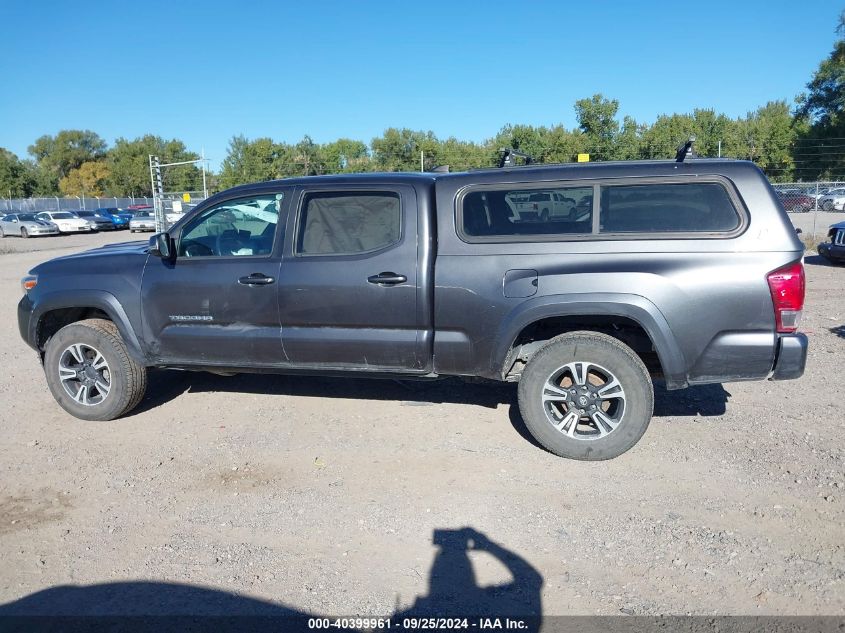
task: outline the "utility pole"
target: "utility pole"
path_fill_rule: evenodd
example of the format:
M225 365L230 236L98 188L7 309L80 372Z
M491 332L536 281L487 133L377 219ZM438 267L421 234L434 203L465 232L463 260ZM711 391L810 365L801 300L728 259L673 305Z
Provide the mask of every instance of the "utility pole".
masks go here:
M424 172L424 152L422 149L420 152L420 172Z
M206 181L206 163L204 153L204 146L201 150L202 168L202 172L203 194L204 198L208 198L207 186Z
M721 158L721 140L719 140L718 143L718 157Z

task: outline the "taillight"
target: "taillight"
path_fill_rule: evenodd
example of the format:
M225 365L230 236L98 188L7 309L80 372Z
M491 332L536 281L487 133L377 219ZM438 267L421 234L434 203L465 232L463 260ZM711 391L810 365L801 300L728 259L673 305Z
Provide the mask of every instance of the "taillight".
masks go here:
M803 307L805 292L805 281L803 264L799 261L772 271L766 276L772 298L774 308L777 332L782 333L795 332L798 328Z

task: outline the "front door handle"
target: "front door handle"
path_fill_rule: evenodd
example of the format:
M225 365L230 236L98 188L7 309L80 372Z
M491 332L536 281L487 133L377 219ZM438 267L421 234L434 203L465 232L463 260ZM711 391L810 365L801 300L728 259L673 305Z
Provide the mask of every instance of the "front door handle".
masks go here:
M238 283L244 285L258 286L271 284L275 282L275 279L262 273L253 273L248 276L245 276L238 279Z
M392 272L381 272L381 273L368 277L368 282L373 284L382 285L395 285L407 282L407 277L403 275Z

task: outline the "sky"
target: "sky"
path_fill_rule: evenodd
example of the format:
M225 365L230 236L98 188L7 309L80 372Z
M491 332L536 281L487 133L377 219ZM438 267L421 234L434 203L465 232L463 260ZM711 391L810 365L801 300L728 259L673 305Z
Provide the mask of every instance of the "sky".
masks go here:
M631 1L499 1L358 2L217 0L116 0L110 1L0 0L0 144L24 159L34 139L64 129L92 129L110 144L118 137L133 138L149 133L183 140L191 151L204 151L214 169L225 156L229 138L240 134L295 143L307 134L318 143L343 137L369 141L390 126L432 131L440 137L479 141L492 137L507 123L576 127L574 101L598 93L620 101L620 115L630 115L641 122L653 122L658 115L709 107L736 118L772 100L793 101L831 50L842 3L833 0Z

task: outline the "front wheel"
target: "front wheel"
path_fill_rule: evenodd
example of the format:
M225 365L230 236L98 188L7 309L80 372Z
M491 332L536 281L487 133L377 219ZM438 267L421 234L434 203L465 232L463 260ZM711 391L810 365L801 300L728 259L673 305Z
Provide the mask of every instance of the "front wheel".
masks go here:
M22 238L29 238L29 235L27 230L25 227L21 227L21 232L20 234Z
M49 341L46 347L44 365L47 382L52 394L60 406L72 415L80 419L102 421L116 419L137 406L144 394L147 381L146 368L132 359L114 323L103 319L87 319L62 327Z
M611 336L595 332L579 331L561 335L551 340L533 355L521 377L518 391L520 411L527 427L535 439L550 452L563 457L581 460L603 460L617 457L635 445L645 432L652 416L654 396L651 378L643 362L630 348Z
M828 212L833 210L833 203L831 200L827 200L822 204L822 208L824 211L828 211Z

